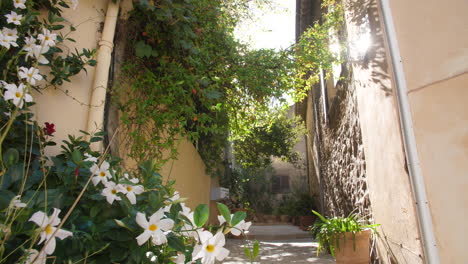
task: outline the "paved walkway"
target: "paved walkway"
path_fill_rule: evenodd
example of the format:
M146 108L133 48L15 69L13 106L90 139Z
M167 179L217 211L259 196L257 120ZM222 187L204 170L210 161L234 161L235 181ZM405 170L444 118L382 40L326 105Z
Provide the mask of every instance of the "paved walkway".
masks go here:
M260 253L256 263L266 264L273 263L314 263L327 264L336 262L328 255L322 255L317 258L316 251L319 244L312 240L308 232L303 231L292 225L273 225L255 225L251 227L248 236L249 241L256 239L260 241ZM226 246L231 252L229 256L222 263L229 264L241 264L250 263L244 253L243 246L246 242L244 239L227 239Z

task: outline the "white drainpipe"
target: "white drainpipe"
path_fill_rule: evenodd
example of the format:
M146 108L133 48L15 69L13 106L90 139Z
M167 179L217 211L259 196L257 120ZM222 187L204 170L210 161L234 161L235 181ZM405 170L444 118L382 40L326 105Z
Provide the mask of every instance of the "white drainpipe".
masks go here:
M90 133L96 132L103 128L105 104L109 72L113 47L113 43L118 15L120 0L115 3L111 0L108 0L108 5L102 36L99 45L96 69L90 100L90 106L88 114L87 128L86 131ZM102 144L100 141L99 144L94 142L91 146L93 150L98 151L102 149Z
M424 254L426 263L433 264L440 264L439 252L434 233L431 214L427 197L424 181L417 150L412 118L407 90L406 80L399 48L390 7L389 0L380 0L383 17L390 54L391 56L397 94L397 98L406 157L408 162L409 173L415 198L422 241Z

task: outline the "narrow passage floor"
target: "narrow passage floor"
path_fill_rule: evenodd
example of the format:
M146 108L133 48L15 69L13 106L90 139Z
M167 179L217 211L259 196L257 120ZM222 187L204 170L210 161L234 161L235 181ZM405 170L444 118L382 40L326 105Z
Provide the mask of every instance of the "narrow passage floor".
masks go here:
M286 224L255 224L249 229L248 240L252 241L256 239L260 242L260 252L256 263L268 264L271 263L319 263L323 264L336 263L330 255L323 255L317 256L316 252L318 245L310 236L308 232L300 230L298 227ZM225 247L231 251L229 257L225 259L223 263L228 264L232 264L251 263L245 255L243 246L246 242L242 239L228 239Z

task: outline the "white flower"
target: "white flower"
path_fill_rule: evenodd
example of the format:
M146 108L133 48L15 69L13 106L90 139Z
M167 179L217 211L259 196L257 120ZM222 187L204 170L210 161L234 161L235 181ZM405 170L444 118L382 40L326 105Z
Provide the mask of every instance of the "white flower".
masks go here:
M26 79L26 81L32 85L36 85L36 80L39 81L43 79L43 78L39 73L39 69L32 67L28 69L29 68L24 67L20 67L20 71L18 73L20 79Z
M172 204L176 201L180 199L180 195L178 191L175 191L172 197L168 199L170 201L165 201L166 208L165 206L164 208L164 212L170 212L170 210L172 206Z
M137 184L139 183L139 179L137 178L130 178L129 174L128 173L124 173L124 175L123 175L125 178L126 179L133 183L133 184Z
M155 245L159 245L163 244L167 242L167 238L163 232L168 231L174 226L174 221L170 219L161 219L164 215L164 211L161 209L155 212L150 218L148 222L145 214L138 212L136 216L136 221L138 225L144 229L144 232L136 238L138 245L143 245L151 236L152 241Z
M46 262L46 253L43 251L40 252L40 254L37 250L33 249L29 249L27 250L26 251L27 256L26 260L26 264L45 264Z
M86 161L90 161L96 163L98 162L98 159L95 157L87 153L84 153L84 156L87 158L83 160Z
M30 51L29 49L26 55L26 59L28 59L30 57L34 57L39 63L44 64L48 64L49 62L45 56L43 54L47 53L49 51L49 47L48 46L44 46L32 44L31 47Z
M26 207L26 204L21 202L20 197L20 195L15 196L12 200L11 199L10 206L8 207L13 208L21 208Z
M77 0L71 0L72 5L72 9L74 9L74 10L78 7L79 3L79 1Z
M134 186L126 184L123 184L119 186L119 191L125 194L126 196L129 200L131 204L136 204L136 195L143 193L144 189L145 188L141 185L136 185Z
M4 99L7 100L12 100L14 105L21 109L23 106L24 101L27 102L32 102L33 100L32 96L25 92L24 90L25 86L22 82L18 87L14 84L8 84L5 86L6 90L4 94Z
M13 3L15 8L26 9L26 4L25 6L26 0L13 0Z
M111 176L109 170L110 165L107 161L103 161L100 167L96 164L93 165L90 169L90 171L96 176L92 178L92 181L95 186L100 182L101 182L104 184L106 183Z
M57 34L52 33L47 29L43 28L43 34L38 34L38 37L37 37L41 42L42 45L49 46L55 46L55 41L57 37Z
M41 228L40 239L39 244L50 239L49 243L47 245L44 250L47 255L51 255L54 251L56 246L55 236L62 240L68 237L74 235L70 232L62 229L58 229L54 237L52 236L56 229L56 226L60 224L61 220L58 216L60 212L60 209L54 208L51 216L49 218L43 211L35 212L29 220L37 224Z
M9 37L14 41L12 42L16 42L18 38L18 32L16 28L12 29L10 29L5 27L2 29L2 33L8 37ZM17 47L17 45L13 45L16 47Z
M194 250L192 254L192 259L195 260L202 258L202 264L213 264L215 260L221 261L229 255L229 250L223 247L225 244L225 238L222 232L218 232L214 237L209 231L203 231L201 235L201 239L202 243L195 246Z
M11 13L4 16L7 18L7 23L12 23L16 25L20 25L22 23L20 22L23 16L22 15L18 15L16 12L12 11L11 12Z
M249 229L252 223L250 222L246 222L243 220L230 229L231 234L235 235L233 236L238 236ZM222 215L218 215L218 219L220 223L220 225L224 224L226 221ZM231 216L231 220L233 216L233 214L232 213Z
M177 264L185 264L186 258L184 254L179 253L178 255L171 258L174 263Z
M106 183L105 184L106 187L103 189L101 194L106 197L106 199L109 204L113 204L114 200L121 200L121 199L117 194L119 191L119 187L121 186L116 185L116 183L110 181Z
M23 50L28 51L32 51L34 47L35 45L36 47L36 40L35 38L31 36L32 37L25 37L24 40L25 44L23 48Z
M2 32L0 32L0 46L2 46L6 48L6 49L10 49L11 46L17 47L19 45L15 42L14 38L10 37Z

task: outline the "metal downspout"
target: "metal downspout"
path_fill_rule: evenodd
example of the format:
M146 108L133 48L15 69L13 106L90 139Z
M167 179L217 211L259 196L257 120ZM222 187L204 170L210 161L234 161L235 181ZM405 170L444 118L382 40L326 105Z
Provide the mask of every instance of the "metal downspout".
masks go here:
M116 0L115 4L113 0L108 0L108 5L102 36L99 44L97 62L91 96L90 101L90 107L88 113L88 118L86 130L89 133L93 133L102 130L104 121L104 114L106 97L109 71L110 67L113 47L113 43L118 15L120 0ZM102 150L102 142L91 143L91 148L96 151Z
M389 0L380 0L387 40L391 57L394 74L397 96L398 107L404 144L406 158L408 162L409 175L411 180L413 192L415 197L420 230L422 238L423 248L426 263L433 264L440 264L439 252L434 233L431 214L429 206L421 167L418 155L408 95L407 92L407 86L401 57L390 7Z

